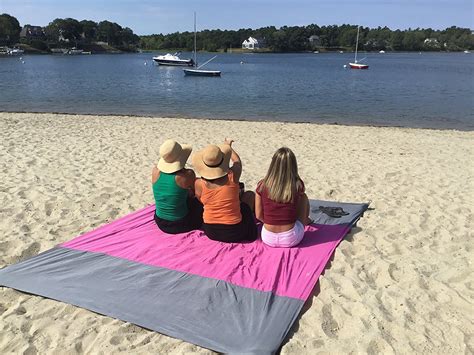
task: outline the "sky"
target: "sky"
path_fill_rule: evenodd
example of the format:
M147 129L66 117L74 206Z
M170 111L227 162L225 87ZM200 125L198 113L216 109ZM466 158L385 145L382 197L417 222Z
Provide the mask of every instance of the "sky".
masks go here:
M198 1L182 0L135 0L0 0L0 13L7 13L16 17L22 25L28 24L44 26L56 18L65 18L70 17L80 20L86 19L96 21L108 20L130 28L139 35L193 31L193 11L197 12L197 30L210 29L235 30L241 28L250 28L254 29L267 26L300 26L312 24L325 25L357 24L368 27L388 26L392 29L425 28L443 29L454 25L474 29L474 0L285 0L238 0L202 0Z

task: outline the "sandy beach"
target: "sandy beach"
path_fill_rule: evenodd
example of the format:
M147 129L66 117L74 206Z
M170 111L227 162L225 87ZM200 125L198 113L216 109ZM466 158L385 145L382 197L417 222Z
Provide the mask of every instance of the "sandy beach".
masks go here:
M254 189L258 180L262 178L276 149L287 145L295 152L309 198L348 202L371 202L371 208L337 249L332 260L281 349L281 354L355 353L474 354L474 279L472 255L474 222L474 132L286 123L202 120L165 118L0 113L0 268L37 254L153 202L150 179L152 166L158 161L159 146L167 137L192 144L196 151L209 143L219 143L226 137L232 137L243 162L242 180L248 189ZM214 353L209 350L70 305L0 287L0 352L28 354L73 353Z

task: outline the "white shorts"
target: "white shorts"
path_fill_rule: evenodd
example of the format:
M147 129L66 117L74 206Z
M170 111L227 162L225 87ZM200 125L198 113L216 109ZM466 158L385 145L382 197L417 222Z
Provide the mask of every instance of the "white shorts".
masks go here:
M261 234L261 238L264 243L272 247L292 247L298 245L304 237L304 226L301 222L297 220L294 227L287 231L278 233L274 233L267 230L263 226Z

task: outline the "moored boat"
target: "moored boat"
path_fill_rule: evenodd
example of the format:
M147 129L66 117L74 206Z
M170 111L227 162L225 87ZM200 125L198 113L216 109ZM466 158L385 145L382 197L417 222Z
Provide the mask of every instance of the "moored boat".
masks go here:
M351 69L368 69L370 65L358 63L357 58L358 50L359 36L360 26L358 26L357 35L356 46L355 51L355 55L354 62L350 62L349 65ZM363 60L366 58L362 59Z
M369 65L357 63L349 63L350 68L353 69L368 69L369 67Z
M72 48L67 51L68 56L69 55L79 55L83 53L83 50L82 49L78 49L75 47Z
M221 71L212 70L192 69L183 69L185 75L196 76L219 76L221 75Z
M14 56L16 55L20 55L24 54L24 50L23 50L19 48L13 48L8 51L8 55Z
M174 66L194 66L194 61L192 58L188 59L183 59L179 58L180 52L178 52L174 54L166 53L168 54L152 57L153 61L159 65Z
M216 77L220 77L221 73L221 71L213 70L207 70L199 69L202 67L217 57L216 55L201 65L199 67L197 63L196 46L196 13L194 13L194 49L193 53L194 57L193 65L194 69L183 69L185 75L190 76L195 76Z

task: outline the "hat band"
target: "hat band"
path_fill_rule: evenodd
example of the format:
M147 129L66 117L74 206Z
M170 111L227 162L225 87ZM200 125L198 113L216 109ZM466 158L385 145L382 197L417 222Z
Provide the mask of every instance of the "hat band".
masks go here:
M224 155L222 155L220 162L216 164L208 164L203 160L202 160L205 165L210 168L214 168L218 167L223 163L224 159Z

